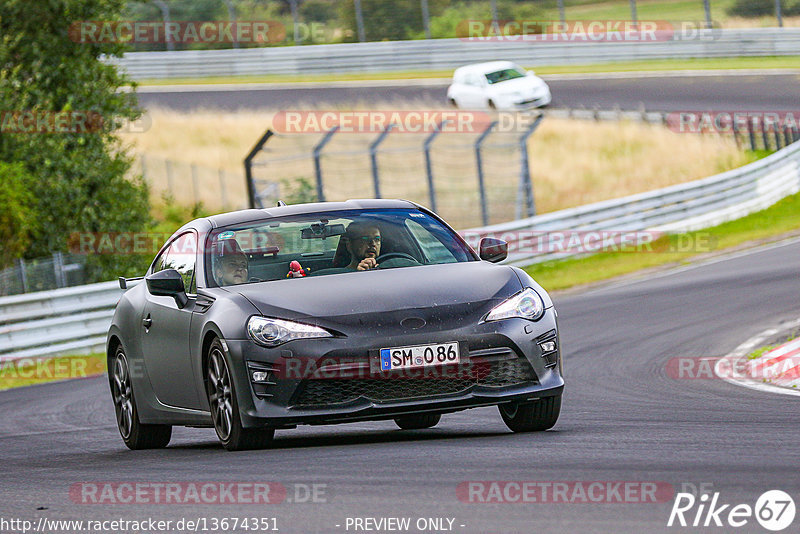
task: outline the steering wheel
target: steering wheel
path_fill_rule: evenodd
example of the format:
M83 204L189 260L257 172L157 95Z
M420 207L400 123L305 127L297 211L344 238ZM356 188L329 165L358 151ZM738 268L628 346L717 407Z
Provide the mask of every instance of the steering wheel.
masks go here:
M409 254L401 252L391 252L378 256L376 260L379 269L382 263L388 260L395 259L404 259L412 261L415 264L419 264L418 260Z

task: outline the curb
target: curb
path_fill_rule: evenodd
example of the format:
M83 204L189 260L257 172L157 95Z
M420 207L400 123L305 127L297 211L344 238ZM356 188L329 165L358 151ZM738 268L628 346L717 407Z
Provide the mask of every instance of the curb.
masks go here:
M800 352L800 339L785 343L753 360L747 360L747 356L760 347L771 344L780 339L785 338L788 333L800 330L800 318L783 323L776 327L765 330L738 346L735 350L718 361L715 366L714 371L717 376L730 383L756 390L800 397L800 378L794 377L798 370L796 365L791 369L792 374L785 376L790 369L784 368L791 357L796 357ZM768 376L772 372L778 375L774 378L750 378L756 373L763 373ZM729 372L723 372L723 369L746 369L744 373L740 375Z

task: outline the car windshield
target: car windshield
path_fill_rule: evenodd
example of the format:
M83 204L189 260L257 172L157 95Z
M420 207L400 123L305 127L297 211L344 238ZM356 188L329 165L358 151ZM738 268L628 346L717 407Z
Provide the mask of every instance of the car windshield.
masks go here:
M486 80L487 78L489 84L495 84L512 79L521 78L527 75L518 68L509 68L500 70L490 73L485 74Z
M210 234L207 258L208 286L213 287L279 280L308 276L320 276L367 270L374 268L383 269L472 261L476 260L474 253L457 234L434 218L423 212L413 209L384 209L380 210L347 210L273 218L238 226L218 229Z

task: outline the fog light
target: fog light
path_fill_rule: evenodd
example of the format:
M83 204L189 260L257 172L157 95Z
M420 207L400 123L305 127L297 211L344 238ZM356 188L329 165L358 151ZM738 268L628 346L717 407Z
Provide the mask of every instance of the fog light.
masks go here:
M540 347L543 353L552 352L556 350L556 342L554 341L548 341L540 343Z
M252 378L254 382L262 382L267 380L268 376L268 372L264 371L254 371L252 374Z

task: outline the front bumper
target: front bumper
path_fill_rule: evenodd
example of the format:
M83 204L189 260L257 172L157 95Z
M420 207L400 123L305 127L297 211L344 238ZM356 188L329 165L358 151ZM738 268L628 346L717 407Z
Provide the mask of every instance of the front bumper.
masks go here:
M521 319L510 319L466 326L454 325L450 328L433 327L410 332L385 328L371 335L293 341L272 349L259 346L249 340L226 340L243 425L247 427L270 426L279 428L303 424L326 424L367 420L389 419L406 414L431 412L442 413L509 402L530 400L561 394L564 384L561 374L560 344L555 311L551 307L538 322ZM499 381L494 370L471 382L437 382L453 378L451 373L415 378L377 378L370 369L369 359L381 348L410 346L431 343L446 343L458 340L462 356L468 356L470 363L503 361L505 366L518 364L532 373L521 380L517 374ZM333 396L333 403L309 402L307 392L312 382L331 393L340 385L354 394ZM400 389L412 392L405 396L379 393L381 384L395 386L399 383L388 384L382 380L426 381L405 383L414 387ZM556 350L543 355L540 344L544 339L556 341ZM266 381L253 383L252 374L256 370L268 373ZM327 362L341 362L332 375ZM370 381L367 389L355 387L360 381Z

